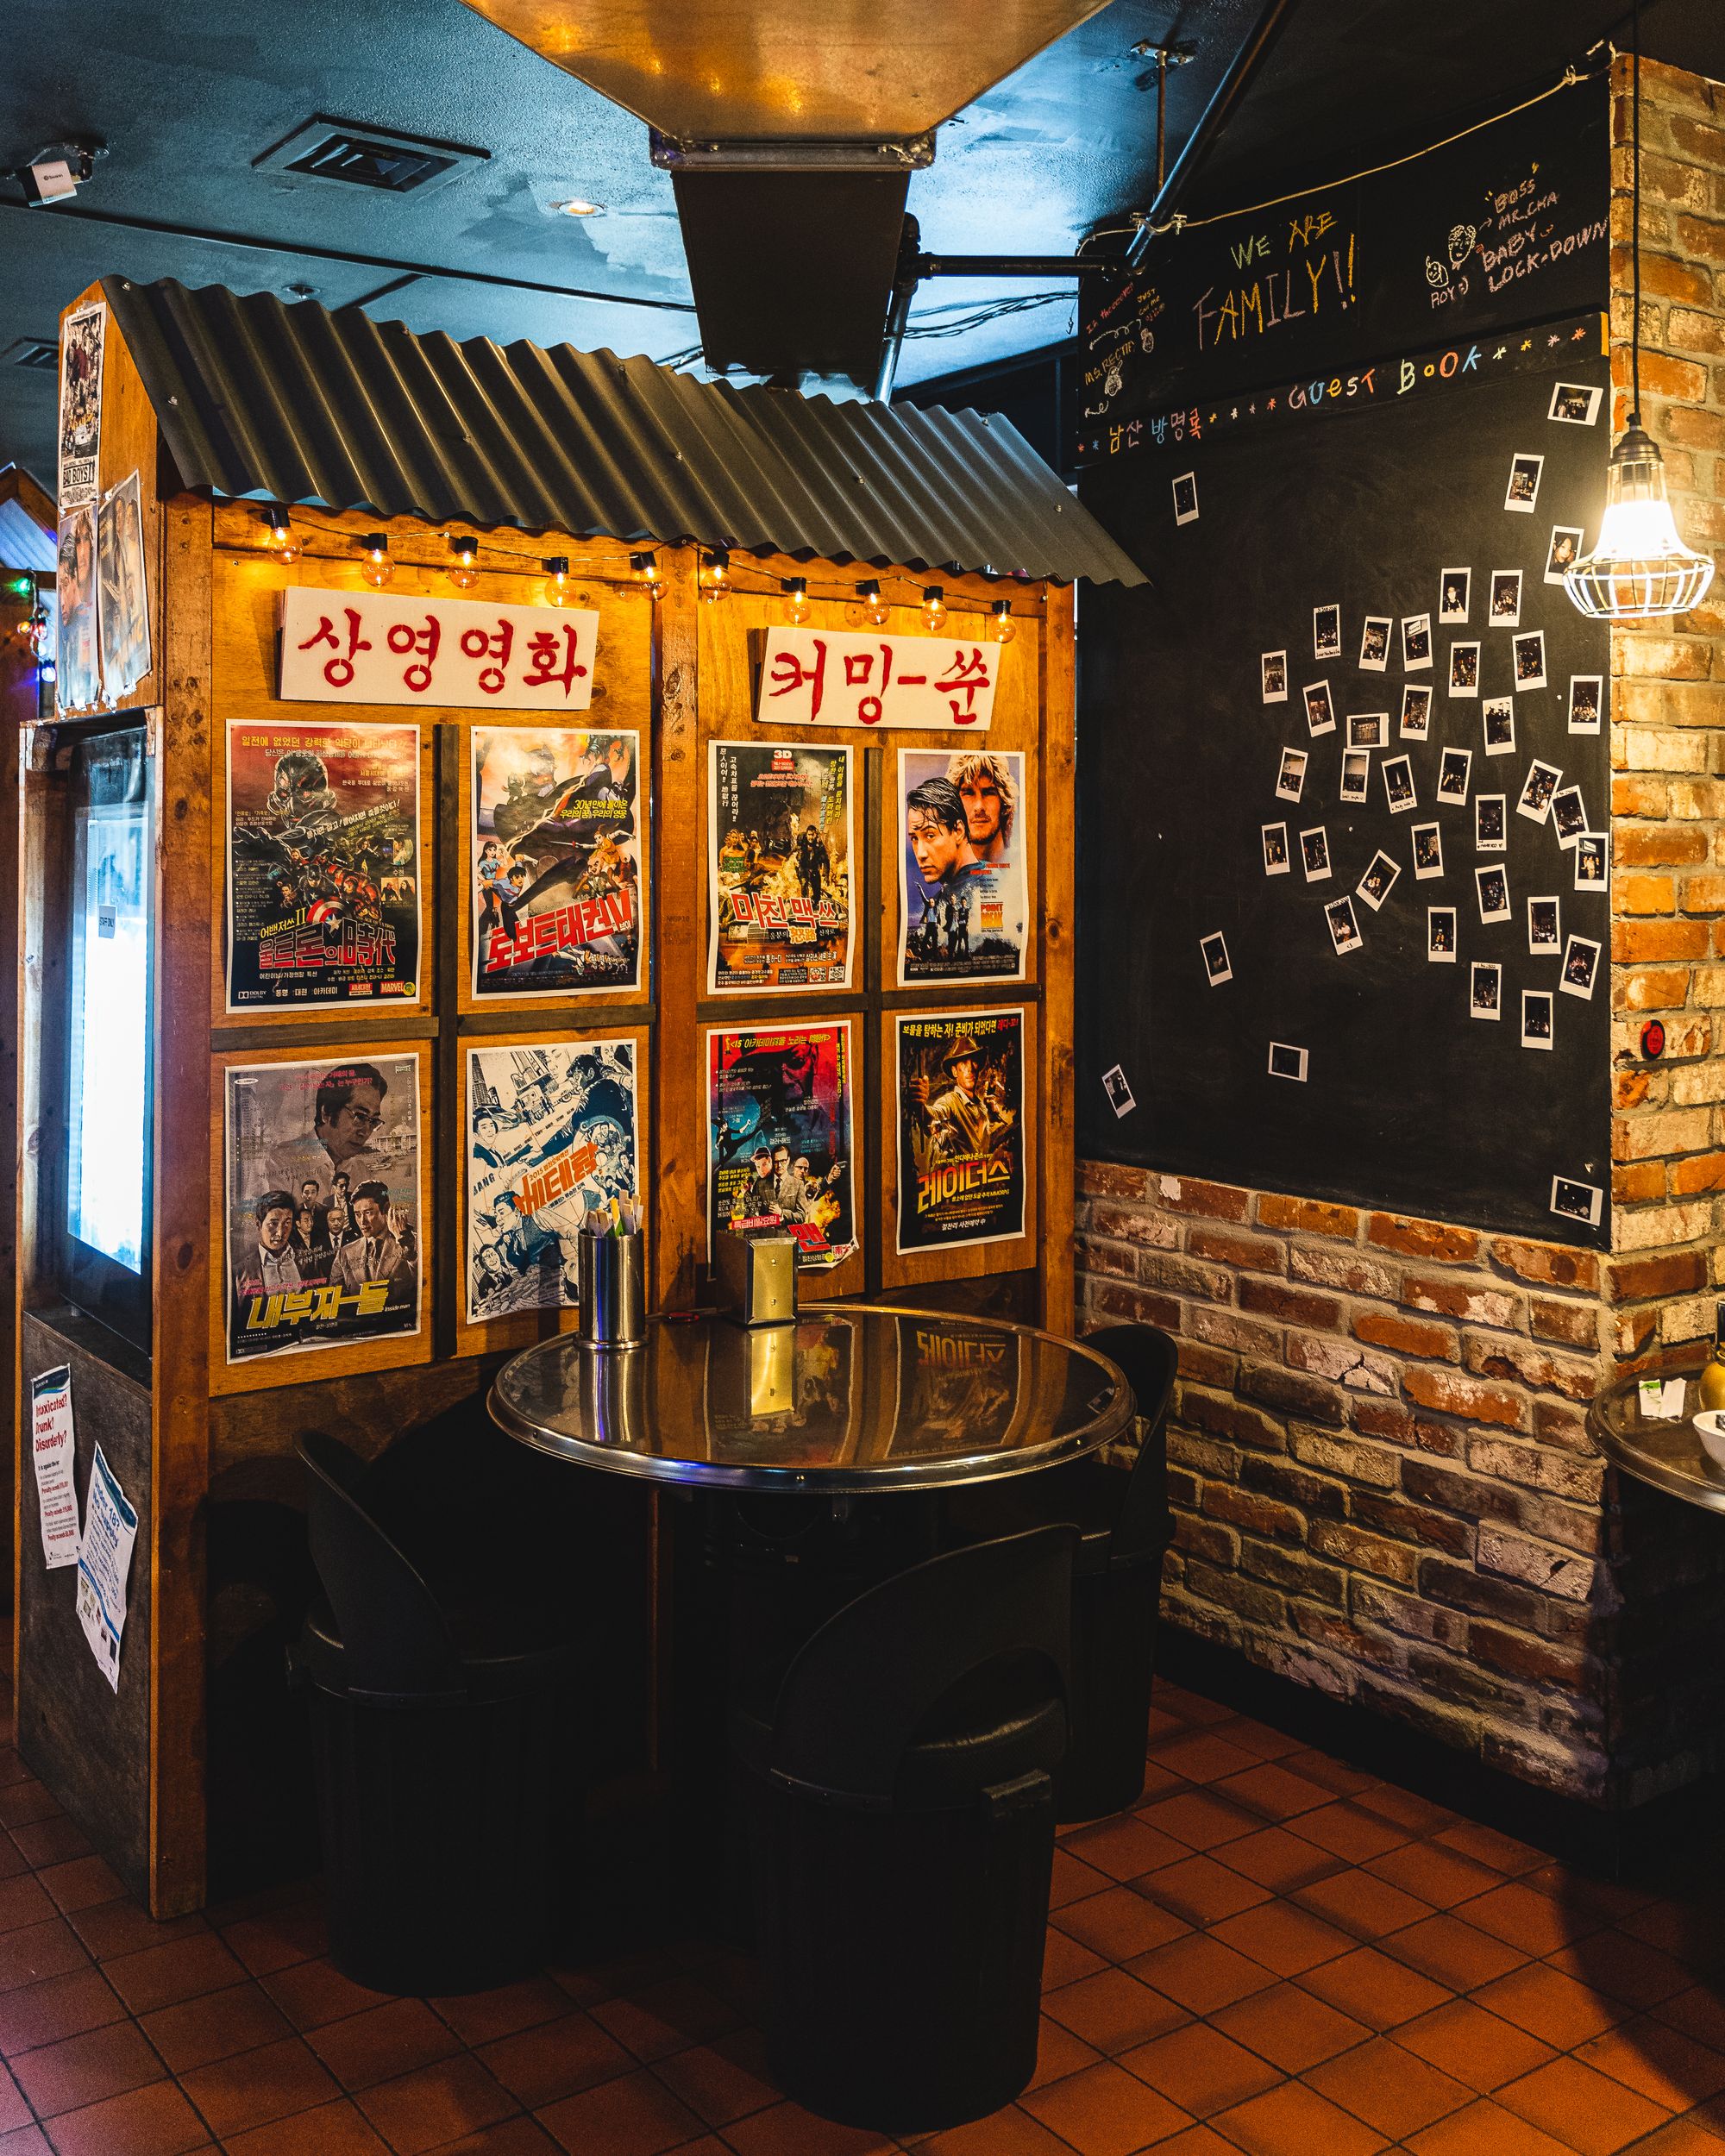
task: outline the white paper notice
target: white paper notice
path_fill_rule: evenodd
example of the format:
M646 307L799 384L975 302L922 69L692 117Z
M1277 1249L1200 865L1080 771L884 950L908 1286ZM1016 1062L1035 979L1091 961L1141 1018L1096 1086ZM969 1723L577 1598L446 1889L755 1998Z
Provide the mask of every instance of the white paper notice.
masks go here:
M112 1475L98 1444L94 1455L78 1565L77 1607L78 1616L94 1655L112 1688L117 1692L120 1647L126 1619L126 1587L138 1525L137 1514Z
M413 594L292 586L282 592L279 696L285 700L560 711L586 710L592 700L599 622L596 610L481 603Z
M78 1564L79 1553L79 1525L72 1470L74 1447L69 1365L62 1365L32 1378L32 1446L45 1562L50 1569Z

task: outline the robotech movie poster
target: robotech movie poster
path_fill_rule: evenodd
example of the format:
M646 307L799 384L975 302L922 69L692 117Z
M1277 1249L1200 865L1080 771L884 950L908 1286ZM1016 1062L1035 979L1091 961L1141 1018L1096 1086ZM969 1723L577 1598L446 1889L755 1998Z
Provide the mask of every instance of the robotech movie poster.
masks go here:
M228 724L228 1011L349 1004L417 997L421 939L418 837L419 735L417 726L272 720Z
M796 1240L799 1269L829 1269L841 1264L856 1246L852 1170L850 1031L849 1021L767 1030L731 1031L713 1026L706 1035L706 1078L711 1150L708 1176L709 1257L715 1257L717 1237L730 1230L779 1229Z

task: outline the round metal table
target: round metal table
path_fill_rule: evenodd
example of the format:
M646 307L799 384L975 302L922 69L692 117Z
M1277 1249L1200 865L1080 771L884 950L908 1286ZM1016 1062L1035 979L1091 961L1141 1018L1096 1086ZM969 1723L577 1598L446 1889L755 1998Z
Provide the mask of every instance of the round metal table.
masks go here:
M1659 1382L1682 1382L1684 1394L1681 1419L1666 1420L1644 1412L1638 1377L1622 1381L1597 1396L1588 1409L1588 1430L1604 1455L1623 1472L1703 1508L1725 1512L1725 1470L1716 1465L1705 1451L1691 1421L1698 1404L1697 1383L1702 1363L1657 1372Z
M612 1472L713 1490L795 1493L842 1499L988 1480L1034 1471L1090 1452L1121 1433L1133 1412L1131 1389L1119 1368L1093 1349L1020 1325L937 1313L848 1303L805 1306L794 1325L746 1330L718 1316L654 1319L642 1346L593 1350L565 1333L518 1355L498 1374L488 1402L492 1419L511 1438L548 1454Z

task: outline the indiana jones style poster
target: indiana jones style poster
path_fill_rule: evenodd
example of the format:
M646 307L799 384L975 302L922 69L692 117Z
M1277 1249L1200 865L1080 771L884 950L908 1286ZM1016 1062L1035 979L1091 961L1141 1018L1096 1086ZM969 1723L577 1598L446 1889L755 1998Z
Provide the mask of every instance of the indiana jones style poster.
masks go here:
M903 1016L895 1021L898 1168L897 1250L901 1255L1013 1239L1025 1234L1024 1011L1018 1009Z

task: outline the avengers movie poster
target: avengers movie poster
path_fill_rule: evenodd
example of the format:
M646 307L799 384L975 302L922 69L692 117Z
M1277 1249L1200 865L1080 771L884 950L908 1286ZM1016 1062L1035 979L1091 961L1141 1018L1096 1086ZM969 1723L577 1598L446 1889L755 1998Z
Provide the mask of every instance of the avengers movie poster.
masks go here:
M1012 1239L1025 1234L1024 1011L1016 1009L901 1016L896 1021L898 1169L898 1250L900 1255Z
M850 868L852 753L850 749L800 743L714 741L710 745L708 817L709 993L755 993L850 986L851 964Z
M467 1321L477 1325L521 1311L573 1307L576 1302L576 1237L588 1223L632 1218L639 1199L636 1044L624 1039L469 1048L467 1056Z
M232 1365L271 1355L317 1350L419 1332L423 1226L420 1175L417 1057L376 1053L229 1068L225 1073L226 1255L229 1286L228 1363Z
M640 986L642 939L642 802L637 732L508 726L472 730L473 951L474 995L522 1000L548 995L615 994Z
M899 985L1024 978L1029 930L1026 867L1027 818L1023 755L967 743L962 750L900 750L899 756L900 852Z
M706 1038L706 1088L711 1132L708 1192L710 1259L718 1235L730 1230L780 1229L797 1241L800 1269L829 1269L840 1264L857 1247L853 1182L850 1027L848 1021L758 1031L709 1029Z
M418 852L419 735L417 726L275 720L229 722L228 731L228 1012L417 997L422 919Z

